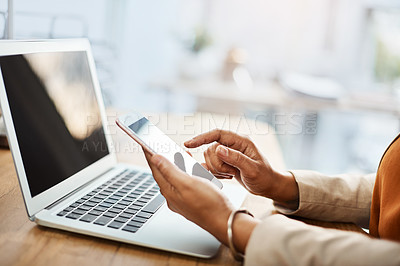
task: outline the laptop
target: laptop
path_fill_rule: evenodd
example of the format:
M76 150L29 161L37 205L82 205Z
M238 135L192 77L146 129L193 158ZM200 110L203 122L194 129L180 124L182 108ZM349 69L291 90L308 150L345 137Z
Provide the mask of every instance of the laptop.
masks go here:
M169 210L149 169L117 162L106 121L106 115L89 42L84 39L72 40L8 41L0 41L0 101L10 147L29 219L40 225L167 251L209 259L217 253L220 243L210 234L185 218ZM225 182L223 190L236 207L240 206L246 194L245 189Z

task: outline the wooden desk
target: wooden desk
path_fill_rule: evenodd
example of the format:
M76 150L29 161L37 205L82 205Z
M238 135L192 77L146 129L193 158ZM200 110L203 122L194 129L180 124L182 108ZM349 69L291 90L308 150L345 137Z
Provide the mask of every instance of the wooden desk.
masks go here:
M46 228L29 221L25 209L15 171L10 150L0 150L0 265L90 265L94 264L99 265L239 265L233 259L225 246L221 247L217 256L209 260L195 258L141 247L54 229ZM135 145L129 146L134 143L118 130L112 127L111 133L117 145L131 147L118 150L118 156L121 161L130 162L143 165L145 162L143 157ZM253 134L255 140L276 167L284 167L277 142L271 130L269 134ZM258 217L271 214L273 208L270 200L254 196L248 196L244 204ZM314 224L347 230L361 230L353 224L325 223L314 221L308 221ZM170 117L168 123L171 137L178 141L183 137L179 134L175 134L173 130L178 126L177 117ZM159 127L166 131L165 116L160 119ZM194 133L208 130L207 125L199 129L196 124ZM200 115L189 116L186 121L193 119L197 122ZM111 122L117 114L111 112L109 118ZM196 158L201 155L201 150L193 152ZM265 124L262 130L270 130ZM220 121L221 117L212 118ZM242 130L242 125L237 128ZM189 138L185 134L184 139Z

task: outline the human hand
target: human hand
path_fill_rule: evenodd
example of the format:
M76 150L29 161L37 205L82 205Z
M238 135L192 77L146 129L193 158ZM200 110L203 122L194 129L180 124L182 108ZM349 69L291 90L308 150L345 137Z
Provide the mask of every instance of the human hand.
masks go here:
M209 232L223 243L227 244L227 221L230 214L233 210L233 206L226 196L213 184L206 179L195 176L191 176L181 170L175 165L169 161L164 157L160 155L152 155L144 150L145 155L154 177L160 188L160 192L166 199L168 206L171 210L180 214Z
M248 137L239 135L229 131L217 129L197 136L185 143L186 148L195 148L205 144L215 143L210 146L204 153L205 161L205 165L215 176L225 178L234 177L248 190L252 193L270 198L283 204L288 203L292 207L294 201L296 205L298 201L298 187L296 182L292 175L288 172L281 172L272 168L268 161L259 151L255 145Z

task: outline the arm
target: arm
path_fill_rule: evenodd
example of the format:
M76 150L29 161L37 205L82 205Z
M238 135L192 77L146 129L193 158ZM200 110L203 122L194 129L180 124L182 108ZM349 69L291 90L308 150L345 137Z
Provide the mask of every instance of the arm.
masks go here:
M349 222L353 222L368 228L370 205L374 180L374 176L353 176L347 175L331 177L310 171L294 171L293 175L288 172L281 172L274 169L249 138L225 130L214 130L197 136L184 144L189 148L194 148L206 144L213 143L204 154L207 168L216 176L225 178L233 176L251 193L273 199L278 210L283 213L323 220Z
M299 205L297 209L291 209L286 206L282 205L278 202L273 202L279 212L289 215L295 215L320 220L329 221L352 222L367 229L369 225L370 210L373 188L375 180L375 174L363 175L344 175L328 176L312 171L292 171L299 188Z
M240 251L246 253L245 264L250 265L342 265L400 265L400 244L382 240L375 240L358 233L319 228L307 225L301 222L292 220L282 215L273 215L261 222L245 214L238 214L233 224L233 238L235 247ZM165 196L170 209L177 212L211 233L226 246L227 242L227 219L233 209L230 203L220 190L206 180L194 176L190 176L180 170L162 156L145 154L151 168L155 179L159 185L161 193Z
M282 215L272 215L255 227L246 247L245 265L357 265L400 265L400 243L383 240L373 239L365 235L359 233L320 228L321 227L311 226L295 220L290 219Z

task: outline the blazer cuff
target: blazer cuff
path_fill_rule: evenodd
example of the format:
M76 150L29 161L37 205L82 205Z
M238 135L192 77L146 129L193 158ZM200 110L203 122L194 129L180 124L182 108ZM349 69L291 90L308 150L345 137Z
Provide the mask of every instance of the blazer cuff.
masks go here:
M345 175L327 176L314 171L302 170L291 171L299 187L299 205L297 209L289 209L282 206L277 202L273 202L277 211L286 215L294 215L314 219L328 221L353 222L364 227L368 227L370 206L374 179L374 175L364 176Z

